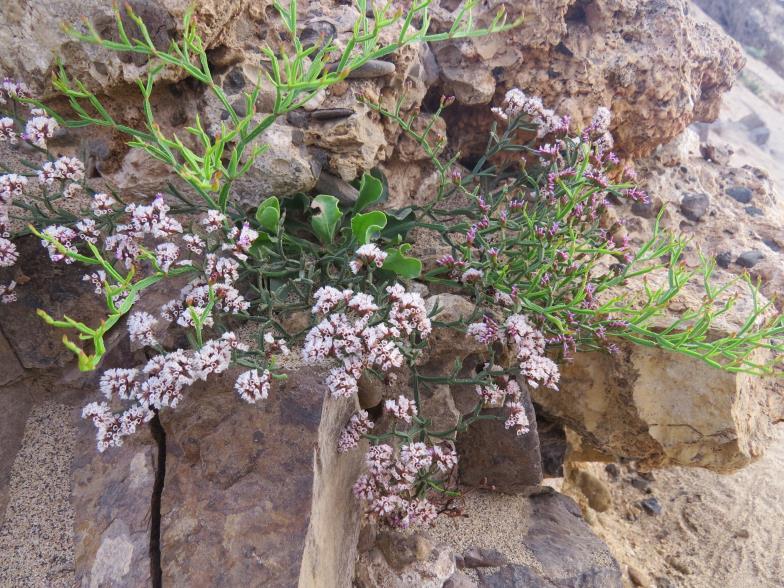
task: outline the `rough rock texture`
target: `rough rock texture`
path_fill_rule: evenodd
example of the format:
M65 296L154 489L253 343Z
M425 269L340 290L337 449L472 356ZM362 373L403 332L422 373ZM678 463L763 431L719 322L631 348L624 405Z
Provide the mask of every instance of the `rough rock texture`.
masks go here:
M77 450L73 465L73 484L72 501L74 512L75 573L77 586L85 586L150 585L150 554L151 502L157 465L157 448L148 429L140 430L121 447L102 453L95 452L94 426L82 420L75 414L75 418L81 421L77 429Z
M216 585L310 586L347 586L352 575L360 512L349 489L357 477L362 451L339 454L335 451L337 436L353 410L351 402L326 399L322 373L305 370L291 373L270 398L257 406L242 404L231 389L231 379L225 376L193 391L185 403L161 419L167 435L167 472L162 501L162 563L164 584Z
M676 136L693 120L713 120L718 114L721 94L728 90L744 62L740 48L724 36L715 24L694 21L689 14L689 4L683 0L559 0L555 2L528 0L512 5L495 0L483 4L478 22L487 22L503 4L511 17L526 16L522 29L509 35L434 45L434 52L441 68L445 92L454 94L462 105L486 104L513 86L543 97L544 104L572 117L578 125L585 125L599 105L613 108L613 131L619 149L630 156L647 153ZM451 137L465 155L483 145L484 137L476 132L481 120L490 121L485 107L469 109L459 108L445 111ZM435 13L439 23L447 23L457 3L441 0Z
M656 349L629 345L616 357L598 353L577 354L574 362L561 367L561 392L534 391L534 398L547 414L561 419L581 437L581 451L568 457L577 461L594 451L607 456L641 459L649 467L672 465L698 466L721 471L730 471L743 467L761 455L769 439L772 409L769 405L770 392L765 382L750 376L717 371L698 360Z
M784 76L784 5L778 0L753 0L742 3L731 0L695 0L696 4L719 23L726 31L745 46L759 53L761 59L780 74Z
M621 586L621 573L618 565L603 542L595 536L582 517L579 509L573 500L545 487L527 494L507 495L477 490L465 495L465 507L468 516L441 517L427 534L434 540L450 545L465 566L463 573L470 572L479 585L490 587L561 587L612 588ZM509 562L501 567L480 567L470 571L467 565L475 554L484 554L481 561L494 565Z
M460 457L458 465L461 482L468 486L482 486L489 485L502 492L516 492L528 487L540 484L543 476L536 417L533 406L527 391L523 391L521 401L526 406L526 415L530 424L530 431L522 435L517 435L514 429L505 429L502 420L484 420L473 423L466 432L459 434L457 438L457 450ZM488 409L486 413L504 417L508 411L504 409Z

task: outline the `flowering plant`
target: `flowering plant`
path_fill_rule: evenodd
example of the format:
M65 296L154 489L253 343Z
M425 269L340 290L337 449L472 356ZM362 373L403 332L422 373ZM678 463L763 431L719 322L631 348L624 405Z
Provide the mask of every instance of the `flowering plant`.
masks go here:
M141 53L150 59L146 81L139 82L146 121L142 131L114 119L97 97L60 67L55 83L77 117L68 120L32 96L23 85L6 80L0 99L13 108L0 122L0 141L24 142L47 159L24 172L0 175L0 267L13 266L19 259L10 231L11 220L24 220L55 263L77 263L88 267L84 278L105 301L107 314L98 326L38 312L47 323L77 335L62 339L84 371L99 368L106 350L104 336L124 319L131 342L152 352L145 365L104 370L99 383L104 400L88 404L82 413L96 424L99 451L116 445L163 409L177 407L192 384L237 365L245 369L235 380L235 392L250 404L265 399L282 373L281 357L298 353L305 363L329 363L325 382L334 397L355 397L369 380L391 386L403 376L411 394L390 394L379 407L385 416L374 420L369 409L356 411L339 440L338 451L350 451L368 439L367 472L355 483L354 494L369 502L368 514L387 524L402 527L430 522L439 511L440 495L454 496L457 436L478 420L495 420L519 436L528 432L526 387L558 389L558 363L580 349L615 349L621 340L687 353L725 370L768 373L774 363L759 363L754 352L763 347L781 353L784 323L746 277L755 305L743 328L730 337L710 339L710 326L733 306L728 284L713 286L711 263L693 272L679 263L686 242L655 228L653 238L635 248L619 225L606 226L607 210L617 201L647 199L613 152L609 110L600 109L587 129L575 134L569 121L515 88L494 112L498 119L485 154L468 170L443 142L431 143L432 123L421 125L400 111L368 102L373 109L397 123L429 156L441 180L436 191L403 210L382 210L385 184L374 174L361 176L356 202L343 202L330 194L271 196L249 212L232 199L234 185L264 148L256 140L278 116L300 107L319 90L344 79L349 72L408 43L487 34L507 29L501 14L488 29L473 29L468 1L449 33L428 33L428 0L416 4L403 16L374 8L370 20L365 0L357 0L359 18L347 46L304 47L298 37L296 2L274 4L291 38L290 53L266 50L276 99L272 114L257 116L258 86L246 94L245 115L234 109L213 77L205 49L190 12L185 14L183 39L163 51L154 45L142 20L128 12L137 32L129 32L117 14L118 41L103 39L88 22L86 32L70 31L77 39L116 51ZM58 127L105 126L131 137L128 144L163 162L191 188L191 193L158 194L148 203L123 202L121 195L92 189L79 158L51 156L45 146ZM208 87L230 115L217 133L207 132L198 117L189 131L195 143L162 134L150 101L156 76L166 67L176 68ZM469 371L458 358L452 370L433 370L428 354L434 329L452 329L469 335L486 350L479 365ZM436 386L470 386L475 392L475 406L444 429L426 413L421 395ZM439 322L439 308L419 294L429 287L458 292L473 303L473 312L452 323ZM703 278L706 294L700 306L662 327L669 305L697 275ZM406 236L413 230L435 234L444 251L433 263L414 257ZM174 280L185 281L178 294L159 308L139 310L138 303L154 284ZM161 335L167 328L183 330L188 348L166 349ZM287 317L304 311L310 318L304 330L287 329ZM395 43L381 45L379 33L394 25L401 29ZM62 204L83 193L89 202L78 214ZM15 283L0 284L0 301L13 302ZM637 298L622 295L621 288L639 283ZM41 196L30 195L29 180L37 177ZM444 98L431 120L436 120L451 101ZM251 337L239 332L238 323L253 325ZM662 273L664 286L652 285Z

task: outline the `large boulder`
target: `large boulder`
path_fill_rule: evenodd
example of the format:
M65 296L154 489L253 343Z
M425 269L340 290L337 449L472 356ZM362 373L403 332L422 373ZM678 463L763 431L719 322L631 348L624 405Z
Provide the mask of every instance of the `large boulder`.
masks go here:
M208 585L325 586L348 587L353 570L359 526L359 510L350 489L359 473L363 452L336 453L337 438L355 407L353 401L331 399L323 382L324 374L316 369L290 372L286 381L276 383L269 399L255 406L243 403L231 390L232 380L227 374L193 390L188 399L175 411L163 414L161 419L166 435L166 478L162 496L161 545L164 584Z
M483 149L487 137L477 129L489 126L491 118L485 104L498 99L513 86L542 97L545 105L571 117L578 126L587 124L598 106L611 107L613 114L612 130L620 150L631 156L644 154L679 134L693 120L713 120L718 114L722 93L727 91L745 62L740 47L714 24L695 20L689 13L689 4L684 0L630 0L558 1L526 0L513 5L497 0L483 3L475 16L476 23L487 24L502 5L508 9L510 18L525 16L524 25L510 33L432 46L441 69L444 92L454 94L462 106L445 111L451 137L464 155ZM460 3L440 0L433 12L438 25L446 28Z

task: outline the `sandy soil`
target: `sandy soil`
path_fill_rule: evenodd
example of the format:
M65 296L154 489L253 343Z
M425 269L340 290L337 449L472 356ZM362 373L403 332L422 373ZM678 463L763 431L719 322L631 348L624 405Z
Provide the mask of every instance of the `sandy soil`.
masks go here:
M722 475L697 468L671 468L654 472L652 482L640 478L632 468L620 466L620 474L615 478L607 472L603 464L589 464L588 469L603 481L610 491L613 501L611 508L603 513L587 512L587 519L596 533L606 541L620 564L634 568L654 586L694 588L770 588L784 586L784 504L781 499L784 493L784 423L778 426L776 441L761 460L734 474ZM660 515L649 514L641 506L641 500L655 498L661 507ZM633 585L626 575L627 585Z

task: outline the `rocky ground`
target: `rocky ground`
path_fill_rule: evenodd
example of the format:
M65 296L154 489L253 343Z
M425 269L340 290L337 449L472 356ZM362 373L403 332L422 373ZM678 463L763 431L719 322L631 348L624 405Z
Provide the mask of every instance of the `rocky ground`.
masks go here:
M524 438L477 426L461 437L460 477L466 493L428 533L399 535L363 525L349 489L361 467L362 453L336 454L336 436L355 406L328 398L317 375L297 369L279 395L257 408L237 403L226 377L161 417L159 426L112 452L96 455L91 427L78 418L79 407L96 396L96 377L76 373L58 339L34 314L39 306L55 314L96 315L96 299L73 267L50 265L35 241L21 243L20 302L0 307L0 522L0 586L143 586L157 570L169 586L348 586L353 581L363 588L513 586L604 588L617 586L766 588L782 585L784 431L784 392L780 386L716 372L694 360L628 346L619 359L588 353L564 370L560 393L534 391L527 407L533 430ZM486 138L489 105L517 84L584 125L598 105L612 106L619 153L634 160L653 203L618 209L632 240L645 239L661 206L663 227L694 237L683 262L696 265L699 250L716 259L722 280L749 271L770 298L784 291L784 170L784 82L737 29L726 26L748 49L745 53L695 6L683 0L524 0L509 9L527 20L517 35L401 50L375 79L346 80L274 126L262 139L272 147L258 160L238 195L248 206L265 196L325 186L344 191L361 170L379 166L390 179L390 205L402 206L427 196L433 180L417 151L355 98L362 94L391 104L405 90L405 113L423 110L442 94L455 94L456 101L436 127L469 157ZM107 26L109 2L65 0L57 10L13 0L1 6L0 43L17 49L0 54L0 73L23 77L45 94L53 55L64 52L74 72L105 95L111 111L140 122L132 81L146 66L75 46L54 33L60 21L88 11ZM269 17L270 2L208 0L197 4L197 14L219 81L233 100L258 71L258 46L282 34ZM134 199L161 186L171 174L126 148L117 136L65 132L52 142L61 154L84 153L91 169ZM198 109L208 124L220 121L220 107L179 79L168 79L155 96L163 127L170 131ZM302 2L304 26L345 36L356 16L344 1ZM163 39L176 34L184 3L135 1ZM441 336L432 357L451 368L454 358L476 359L475 344L450 332ZM457 419L466 391L444 387L428 398L446 421ZM749 19L764 29L767 55L775 54L778 32L756 16L774 12L773 0L752 0ZM105 368L140 359L119 335L110 339ZM699 0L716 19L739 20L731 0ZM456 2L434 0L434 22L442 28ZM443 312L460 313L472 304L448 294ZM483 2L477 18L485 23L503 2ZM739 326L734 314L716 328L726 334ZM143 304L159 305L167 293L152 291Z

